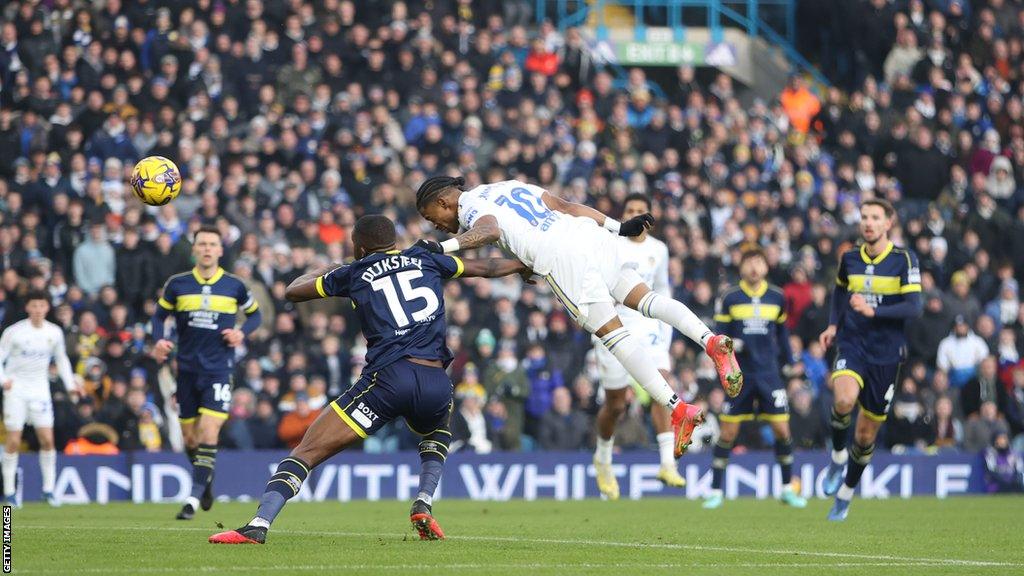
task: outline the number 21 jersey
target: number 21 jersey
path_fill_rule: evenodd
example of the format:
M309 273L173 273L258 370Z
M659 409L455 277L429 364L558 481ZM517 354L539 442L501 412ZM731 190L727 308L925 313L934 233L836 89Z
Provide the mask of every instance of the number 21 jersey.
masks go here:
M463 262L457 257L432 253L420 247L412 247L402 251L394 250L383 253L373 253L353 262L330 271L316 280L316 289L321 297L347 297L351 299L361 323L362 331L367 340L366 373L377 371L404 357L443 361L446 368L453 358L446 345L446 327L442 280L460 276L464 269Z

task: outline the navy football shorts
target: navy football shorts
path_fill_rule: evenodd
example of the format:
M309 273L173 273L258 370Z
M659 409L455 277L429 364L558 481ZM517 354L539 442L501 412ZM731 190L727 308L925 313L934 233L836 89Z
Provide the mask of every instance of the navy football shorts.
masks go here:
M831 378L845 375L853 377L860 386L858 404L866 417L879 422L885 421L891 405L900 371L901 363L883 364L870 363L860 354L839 348Z
M723 412L718 419L723 422L740 422L753 419L756 413L759 420L776 421L789 421L788 404L788 399L785 386L779 374L766 373L762 374L744 373L744 384L738 396L734 398L727 398L723 406Z
M404 417L409 427L418 435L427 435L439 429L447 430L452 406L453 388L450 378L442 368L426 366L401 359L375 372L364 372L356 382L338 398L331 403L331 407L360 437L365 438L377 432L384 425L398 417Z
M176 397L179 407L179 419L186 423L193 421L200 414L205 414L216 417L227 419L232 397L232 376L230 372L211 374L193 372L179 369L177 380Z

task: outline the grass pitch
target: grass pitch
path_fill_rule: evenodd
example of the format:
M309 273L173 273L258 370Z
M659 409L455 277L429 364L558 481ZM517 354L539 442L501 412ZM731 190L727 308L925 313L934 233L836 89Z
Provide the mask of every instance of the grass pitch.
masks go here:
M700 509L700 502L657 498L639 501L507 502L438 501L434 511L450 539L442 542L419 542L408 521L408 504L399 502L295 503L285 508L264 545L209 545L205 538L218 530L217 521L232 529L246 522L255 510L254 503L220 503L191 522L175 521L176 505L115 504L50 508L34 502L13 513L12 542L14 572L27 575L266 574L450 574L590 574L724 574L729 576L776 574L982 574L989 575L1024 574L1024 497L963 497L950 499L854 500L848 521L835 525L824 520L831 501L813 500L806 510L788 509L772 501L736 500L713 512Z

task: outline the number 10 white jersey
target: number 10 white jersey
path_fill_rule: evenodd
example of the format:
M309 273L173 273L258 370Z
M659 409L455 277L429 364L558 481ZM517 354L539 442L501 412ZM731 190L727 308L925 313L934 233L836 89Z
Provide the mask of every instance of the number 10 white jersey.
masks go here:
M564 247L580 240L579 235L574 233L580 224L581 219L549 209L542 201L543 188L515 180L509 180L476 187L460 195L458 209L460 226L470 229L480 217L490 215L496 218L500 229L500 245L512 253L539 275L548 275L551 271L555 256Z

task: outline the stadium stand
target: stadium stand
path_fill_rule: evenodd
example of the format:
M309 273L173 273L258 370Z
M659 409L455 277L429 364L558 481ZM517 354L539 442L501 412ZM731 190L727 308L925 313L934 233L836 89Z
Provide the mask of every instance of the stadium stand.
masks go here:
M654 199L658 235L669 245L674 293L710 323L716 295L737 279L735 263L744 247L762 245L772 263L771 282L784 287L796 358L788 382L797 448L824 447L829 400L827 359L815 339L825 326L838 255L855 240L859 200L874 194L898 203L898 242L918 251L927 310L912 330L910 355L885 433L890 449L983 448L997 432L1024 433L1024 321L1018 285L1024 274L1024 5L1014 0L870 0L800 3L798 17L825 22L833 33L799 40L832 86L795 76L777 98L741 103L743 88L713 69L685 67L658 85L639 67L622 76L600 62L578 30L536 20L532 2L394 2L227 0L100 2L20 0L0 10L0 312L4 327L23 317L23 297L29 288L47 289L88 396L71 399L55 385L58 445L83 450L78 432L123 450L167 450L177 446L169 378L149 356L148 322L165 278L190 268L190 231L211 223L226 237L225 267L250 283L264 313L264 325L240 353L232 413L222 443L235 448L283 448L360 371L364 347L347 304L329 301L297 306L284 299L284 286L311 266L350 257L350 226L363 213L384 213L396 221L404 245L430 232L415 211L413 192L426 175L456 169L474 183L521 177L614 215L626 194L640 191ZM452 369L460 401L454 427L464 450L585 449L598 401L591 341L560 310L549 292L513 279L448 283ZM127 182L133 163L147 154L174 158L186 179L180 198L160 208L145 208L130 195ZM724 399L708 359L680 339L673 344L674 383L687 399L699 398L714 416ZM620 427L620 446L648 446L653 441L640 396ZM393 426L366 442L365 450L384 451L416 446L405 426ZM753 425L739 442L754 447L771 445Z

